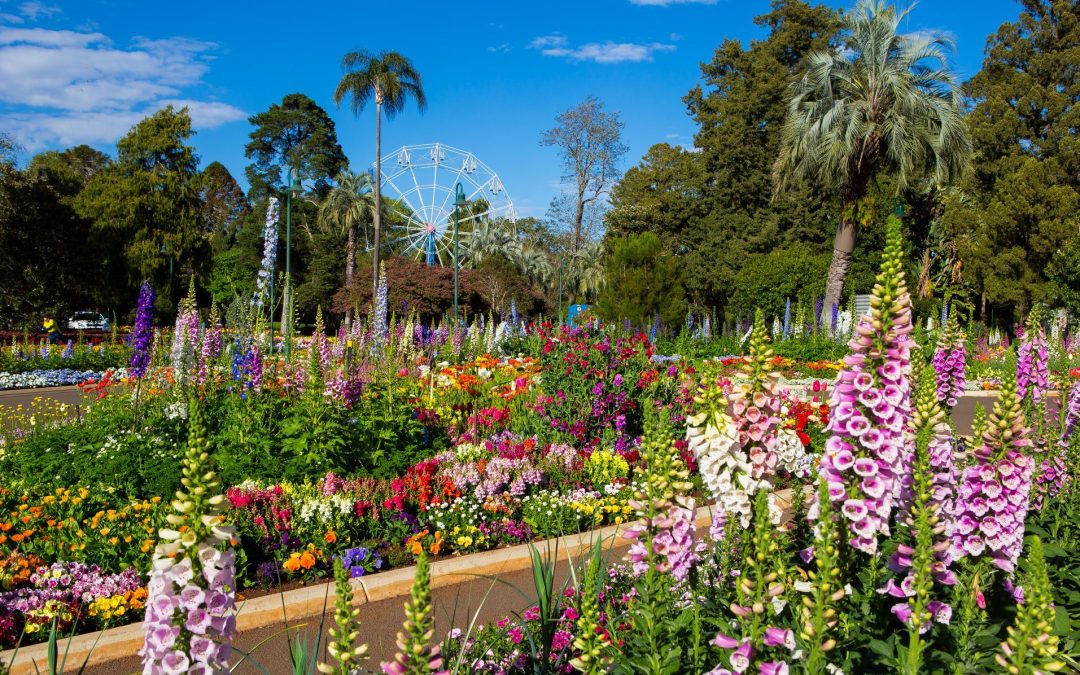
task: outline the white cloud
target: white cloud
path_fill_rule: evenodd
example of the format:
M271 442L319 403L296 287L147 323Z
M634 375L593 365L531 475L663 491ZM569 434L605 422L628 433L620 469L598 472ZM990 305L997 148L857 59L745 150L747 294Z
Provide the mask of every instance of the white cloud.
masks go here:
M15 24L21 24L25 21L19 16L8 13L0 13L0 22Z
M507 53L512 49L508 43L503 43L496 46L489 46L487 49L488 52L493 53Z
M671 5L684 4L698 4L711 5L716 4L716 0L630 0L631 4L642 6L653 6L666 7Z
M611 41L586 43L578 46L571 46L567 37L560 34L552 34L535 38L530 44L531 48L540 50L543 55L564 58L573 61L588 61L605 64L632 62L652 61L654 53L674 51L675 45L659 43L619 43Z
M108 37L100 32L0 27L0 124L16 135L23 144L34 149L54 144L99 143L115 140L140 119L166 105L189 106L195 127L208 128L247 117L244 112L223 102L199 100L187 90L202 85L215 44L186 38L150 39L137 37L128 48L117 48Z
M534 38L529 45L534 49L557 48L561 48L566 46L568 40L566 36L559 34L551 34Z
M44 4L35 0L33 0L20 4L19 13L31 21L35 21L41 17L49 17L61 11L59 7Z

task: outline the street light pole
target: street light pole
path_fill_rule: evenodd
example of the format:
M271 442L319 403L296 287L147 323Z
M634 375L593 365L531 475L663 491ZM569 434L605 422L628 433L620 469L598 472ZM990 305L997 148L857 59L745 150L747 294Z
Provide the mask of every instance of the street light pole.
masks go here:
M454 326L458 326L459 306L459 250L458 246L459 240L458 232L459 224L459 210L466 205L466 197L461 183L456 183L455 190L454 227L453 231L454 249L454 266L453 270L454 282Z
M287 359L291 356L292 328L291 322L292 314L290 305L292 300L291 293L292 289L291 268L291 200L294 195L298 195L302 188L297 169L291 168L289 174L290 179L286 194L287 199L286 220L286 287L283 300L282 321L285 354Z
M563 306L562 302L563 298L563 275L565 267L565 259L561 259L559 267L559 292L558 313L559 311L558 319L559 325L562 325L563 317Z

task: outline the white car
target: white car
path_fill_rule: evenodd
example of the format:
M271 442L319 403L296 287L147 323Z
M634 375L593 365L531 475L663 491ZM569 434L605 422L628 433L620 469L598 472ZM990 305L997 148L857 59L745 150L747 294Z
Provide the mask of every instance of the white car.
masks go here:
M95 311L81 311L75 313L66 322L67 329L72 330L97 330L106 331L110 330L110 324L108 318L102 313Z

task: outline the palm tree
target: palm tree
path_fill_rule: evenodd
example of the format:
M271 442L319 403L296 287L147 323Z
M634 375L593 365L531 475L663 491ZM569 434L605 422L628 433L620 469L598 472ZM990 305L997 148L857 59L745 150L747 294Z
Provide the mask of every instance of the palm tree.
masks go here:
M553 269L547 252L532 242L519 242L514 251L512 260L516 268L532 283L546 289L550 285Z
M898 192L907 189L915 180L928 175L939 184L954 180L966 170L972 149L962 114L961 97L952 74L947 69L945 53L952 46L948 38L935 34L900 35L896 30L911 9L900 11L877 0L863 0L845 20L848 41L843 49L809 55L805 74L792 85L789 106L782 133L780 153L774 168L778 191L794 180L826 181L838 187L842 205L826 287L826 306L839 305L843 284L852 260L860 203L864 200L869 183L880 170L890 169L896 173Z
M345 277L346 287L352 287L355 265L357 227L366 225L374 219L377 213L374 200L372 196L373 184L370 174L366 172L354 173L346 170L341 172L335 179L336 184L319 205L318 218L320 225L325 229L347 234ZM351 325L351 310L347 310L345 320L346 326ZM365 231L365 243L369 239Z
M489 257L503 257L509 260L513 258L518 245L517 234L512 225L508 221L483 218L474 222L468 236L462 238L464 263L475 268Z
M604 265L604 253L602 241L596 240L582 245L573 255L570 261L569 275L576 293L586 300L596 295L605 286Z
M365 50L347 52L342 59L342 67L345 73L336 88L333 97L336 105L340 106L345 97L349 97L352 111L357 116L369 101L374 99L376 106L375 208L374 214L373 279L376 287L380 262L382 200L381 195L381 124L383 113L389 120L403 110L410 95L422 113L427 105L419 74L412 65L409 59L397 52L385 51L375 55Z

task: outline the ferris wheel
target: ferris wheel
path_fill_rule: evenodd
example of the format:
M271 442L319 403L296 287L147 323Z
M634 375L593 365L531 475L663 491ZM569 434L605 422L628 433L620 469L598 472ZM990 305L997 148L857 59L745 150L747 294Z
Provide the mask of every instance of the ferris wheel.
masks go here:
M459 212L459 242L466 240L477 221L503 219L514 223L517 218L516 211L506 187L495 172L469 152L438 143L404 146L382 158L382 183L383 203L391 222L389 229L389 245L401 255L425 260L428 265L442 265L453 264L453 218L455 206L455 187L459 182L465 191L466 207Z

